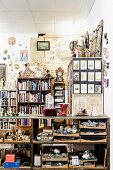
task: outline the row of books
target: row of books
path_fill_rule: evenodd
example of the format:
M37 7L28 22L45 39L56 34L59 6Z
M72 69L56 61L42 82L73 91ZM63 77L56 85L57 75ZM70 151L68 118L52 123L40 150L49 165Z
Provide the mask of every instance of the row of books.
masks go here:
M18 97L18 101L21 102L45 102L45 94L37 93L27 93L24 91L20 92L19 91ZM14 104L16 101L14 102L13 100Z
M23 82L18 82L18 89L21 90L28 90L29 88L29 81L21 81Z
M28 108L29 107L25 106L20 105L19 108L19 112L23 114L27 114L28 110Z
M21 102L28 102L29 100L29 94L25 92L20 92L18 95L18 101Z
M0 99L11 98L16 98L16 90L15 92L13 91L0 91Z
M25 125L30 126L31 126L31 119L25 119L27 118L23 119L17 119L17 126L27 126Z
M18 89L21 90L50 90L51 84L50 85L50 80L44 80L42 81L26 81L18 82Z
M29 113L34 115L38 115L41 114L41 105L37 106L38 105L31 105L29 108Z
M5 130L6 129L10 129L10 128L12 124L16 124L17 120L15 119L7 119L9 120L5 119L1 119L0 122L0 129Z
M41 102L41 94L39 93L30 93L29 96L29 101L32 102Z

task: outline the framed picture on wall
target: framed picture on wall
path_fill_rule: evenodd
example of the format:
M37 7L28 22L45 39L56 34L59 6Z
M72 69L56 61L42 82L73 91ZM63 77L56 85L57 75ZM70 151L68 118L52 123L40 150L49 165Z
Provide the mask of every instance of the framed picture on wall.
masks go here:
M0 86L1 90L5 85L6 77L6 64L0 64Z
M87 81L87 72L81 72L81 81Z
M94 84L88 84L88 93L94 93Z
M95 81L101 81L101 72L95 72Z
M80 64L81 68L80 66L81 70L87 70L87 60L81 60Z
M78 84L74 84L74 91L75 95L76 93L80 93L80 85Z
M49 51L50 49L50 41L37 41L37 51Z
M101 60L95 60L95 69L101 70Z
M94 72L88 72L88 81L94 81Z
M87 84L81 84L81 93L87 93Z
M102 86L100 85L95 85L95 93L101 93L102 89L101 90Z
M73 80L75 81L79 81L79 72L74 72L73 75Z
M79 70L79 61L74 61L73 64L73 69L75 70Z
M94 60L88 60L88 68L89 70L93 70L94 68Z

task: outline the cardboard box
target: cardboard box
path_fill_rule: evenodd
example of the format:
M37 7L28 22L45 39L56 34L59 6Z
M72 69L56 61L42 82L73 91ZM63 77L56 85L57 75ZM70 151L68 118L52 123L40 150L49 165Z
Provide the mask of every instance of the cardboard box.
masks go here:
M15 162L15 154L6 154L6 157L5 162Z

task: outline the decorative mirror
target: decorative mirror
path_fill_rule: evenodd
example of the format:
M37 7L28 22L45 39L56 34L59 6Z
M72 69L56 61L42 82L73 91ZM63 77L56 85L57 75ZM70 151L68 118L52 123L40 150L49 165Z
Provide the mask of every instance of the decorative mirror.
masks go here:
M64 81L63 77L64 71L61 67L57 67L59 68L56 70L56 81L60 82L59 81L61 82Z

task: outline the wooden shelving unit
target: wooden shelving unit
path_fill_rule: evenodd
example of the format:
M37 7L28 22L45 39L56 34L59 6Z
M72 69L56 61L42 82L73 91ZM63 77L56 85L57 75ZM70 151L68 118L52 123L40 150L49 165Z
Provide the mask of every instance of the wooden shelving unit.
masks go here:
M54 106L57 110L58 112L60 109L60 105L58 104L63 103L65 103L65 83L63 82L54 82Z
M3 144L14 144L15 146L19 144L27 146L28 145L30 146L30 150L31 158L30 157L31 162L31 166L20 166L19 169L27 169L36 170L41 169L39 170L57 169L55 168L64 169L78 169L83 170L88 169L92 170L95 169L99 170L101 169L105 170L110 170L110 162L109 157L110 153L109 132L109 119L108 117L104 115L99 117L94 117L84 116L82 117L78 116L74 116L60 117L62 116L54 117L45 117L41 115L38 116L38 115L34 117L34 115L30 115L26 117L24 116L19 116L14 118L17 119L23 119L27 118L31 119L31 126L19 126L19 128L22 128L27 129L27 127L30 132L31 130L31 137L29 141L26 140L18 141L9 140L9 141L4 138L4 139L0 141L2 145ZM54 132L53 126L50 127L53 131L53 134L52 132L53 137L56 135L56 137L60 137L62 138L58 140L53 138L54 139L51 141L40 141L36 140L36 138L37 134L41 132L39 126L40 119L41 120L48 120L48 118L52 120L51 121L53 124L53 119L55 119L55 123L58 118L62 119L69 120L74 123L76 121L78 128L79 131L74 134L58 134ZM71 157L68 154L68 152L63 149L62 154L65 151L65 157L54 157L56 158L51 157L47 157L43 154L45 154L47 150L46 151L47 148L43 149L41 148L48 147L53 147L53 149L49 149L48 148L48 153L49 151L50 150L52 153L55 148L63 148L63 146L67 147L71 145L72 146L71 151L74 154L78 154L78 150L80 153L85 151L88 147L93 149L93 150L95 154L95 159L91 160L81 160L81 157L79 161L80 162L85 163L89 162L91 163L92 161L92 165L79 165L77 166L70 164ZM103 130L104 130L103 134L101 133L95 134L97 135L91 135L92 137L93 136L94 140L90 139L92 140L87 139L90 135L84 135L82 131L84 130L82 129L88 129L87 126L81 128L81 123L86 122L89 120L94 121L98 123L101 122L105 123L105 125L104 129L98 128L98 130ZM39 155L40 153L42 163L40 167L34 167L34 156L35 154ZM94 139L98 136L99 137L104 137L106 138L102 140L98 140ZM54 165L54 162L62 162L62 165ZM43 162L50 162L53 164L51 165L47 165ZM72 139L70 139L64 140L65 137L72 137ZM86 140L82 139L82 135L86 137ZM106 150L107 150L107 154L105 157L104 152ZM73 137L77 137L77 139L73 141ZM96 128L92 129L89 130L97 130ZM12 119L15 117L8 117ZM66 120L66 126L68 125ZM4 167L0 167L1 170Z

